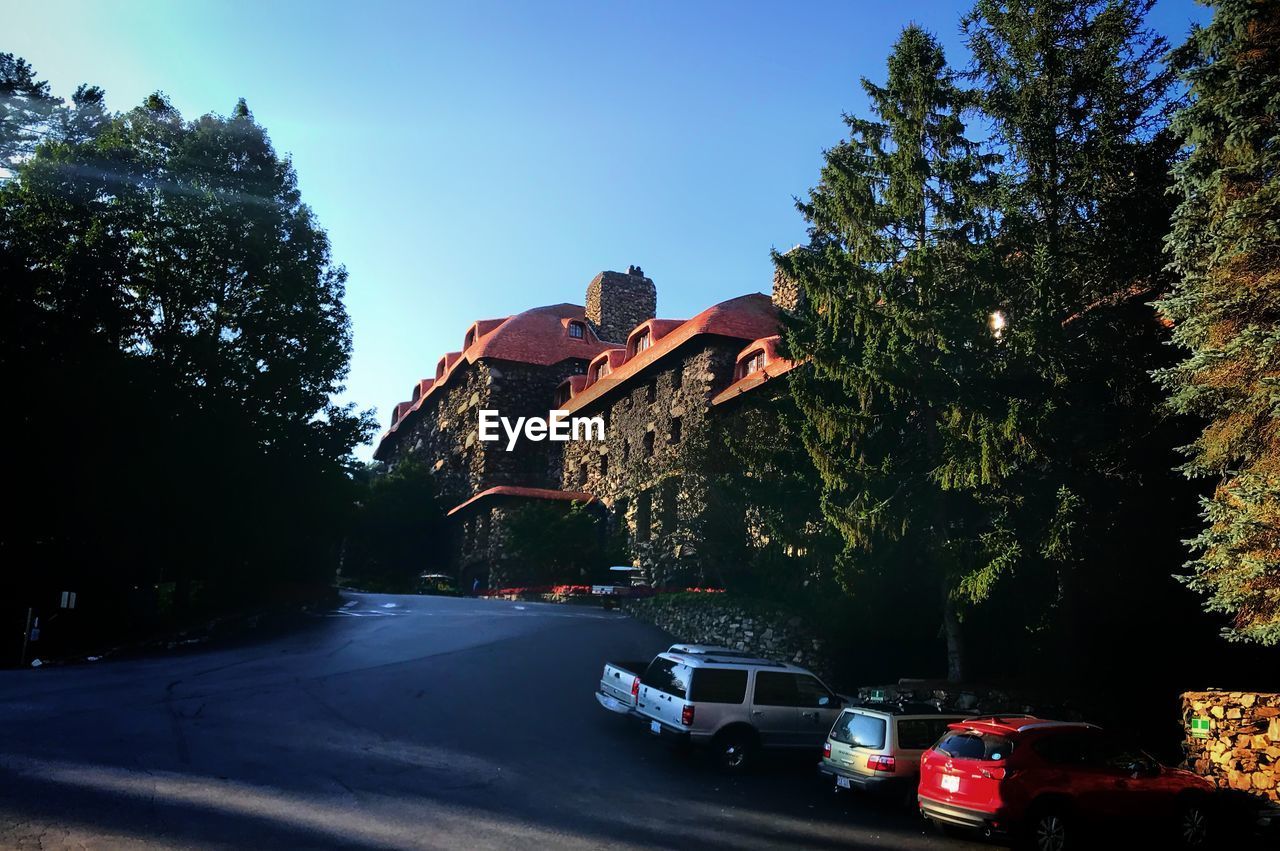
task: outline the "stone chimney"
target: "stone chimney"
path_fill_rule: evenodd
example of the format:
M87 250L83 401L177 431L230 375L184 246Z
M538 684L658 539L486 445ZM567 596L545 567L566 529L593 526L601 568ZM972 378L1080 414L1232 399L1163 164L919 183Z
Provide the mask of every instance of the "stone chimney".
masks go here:
M802 301L803 296L798 285L792 280L786 277L775 264L772 288L772 300L775 306L782 311L793 312L798 309ZM798 245L783 254L789 254L806 249Z
M656 316L656 289L652 280L645 276L640 267L630 266L627 272L605 271L598 274L588 285L585 304L585 314L602 340L623 343L631 330L643 322Z

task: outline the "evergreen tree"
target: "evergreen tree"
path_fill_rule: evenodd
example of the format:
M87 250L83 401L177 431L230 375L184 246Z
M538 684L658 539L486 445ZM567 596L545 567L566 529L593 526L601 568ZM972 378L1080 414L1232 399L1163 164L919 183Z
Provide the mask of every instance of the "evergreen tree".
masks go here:
M1205 608L1231 616L1228 639L1280 644L1280 131L1276 98L1280 88L1280 5L1248 0L1222 0L1209 26L1195 31L1180 52L1192 100L1176 117L1175 129L1191 152L1176 170L1179 204L1168 242L1180 283L1159 307L1175 324L1174 339L1191 353L1181 364L1157 374L1175 411L1196 415L1209 423L1186 451L1188 459L1182 469L1188 476L1215 478L1213 495L1203 500L1205 528L1191 543L1195 553L1187 583L1206 597Z
M949 677L963 678L965 665L960 617L964 601L983 598L993 576L1012 555L985 496L1018 459L1018 413L988 391L1000 361L1001 339L989 324L998 300L984 283L992 278L985 266L987 171L991 163L965 135L962 113L969 101L933 37L917 27L907 27L893 48L885 87L862 81L876 120L846 117L851 138L827 153L820 183L798 207L811 225L809 249L774 256L780 271L797 283L804 297L800 311L786 323L785 339L791 355L809 362L790 379L804 421L802 437L822 479L822 511L844 538L838 578L855 595L866 573L906 572L926 576L940 598Z
M39 80L28 62L9 53L0 53L0 176L11 170L23 158L30 155L43 136L48 123L60 101L52 95L47 82Z
M1168 46L1143 23L1151 0L980 0L963 23L981 96L979 104L992 129L994 149L1001 155L996 276L1006 326L1003 342L1008 367L1000 393L1020 400L1028 455L1007 493L1019 503L1015 531L1025 564L1045 569L1023 571L1024 603L1047 619L1030 627L1054 627L1063 661L1082 658L1074 630L1083 621L1081 588L1113 587L1118 575L1133 583L1136 564L1119 562L1114 541L1132 534L1139 506L1170 485L1163 474L1168 465L1154 448L1171 445L1170 424L1150 414L1159 404L1145 373L1167 362L1167 335L1148 302L1167 288L1171 278L1163 271L1162 238L1171 209L1167 174L1177 146L1166 130L1171 72L1160 62ZM1175 535L1175 517L1149 535Z

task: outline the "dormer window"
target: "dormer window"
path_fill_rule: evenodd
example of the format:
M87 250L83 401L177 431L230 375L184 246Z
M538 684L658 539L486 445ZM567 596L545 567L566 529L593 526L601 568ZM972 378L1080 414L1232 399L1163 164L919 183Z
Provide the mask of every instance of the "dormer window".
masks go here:
M476 337L476 330L474 327L467 332L464 341L464 345L463 347L464 351L469 348L474 344Z
M443 375L445 371L446 363L446 358L441 358L438 362L436 372L436 380L440 379Z
M568 336L572 339L582 340L585 336L585 330L583 322L571 321L568 325Z
M563 408L569 400L571 396L571 388L567 382L557 388L554 401L556 408Z
M593 379L598 381L611 373L612 369L610 363L606 360L598 364L595 369L593 375Z
M652 336L649 330L645 329L636 336L634 340L632 352L633 356L637 355L649 348L652 344Z
M742 378L759 371L763 370L765 366L765 355L763 350L757 350L740 362L740 367L738 378Z

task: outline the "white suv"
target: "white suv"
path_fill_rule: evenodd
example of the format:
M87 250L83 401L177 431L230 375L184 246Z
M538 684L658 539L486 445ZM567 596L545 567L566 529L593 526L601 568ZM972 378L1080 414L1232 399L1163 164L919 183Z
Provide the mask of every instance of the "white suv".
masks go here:
M651 733L712 747L712 753L721 766L732 771L744 771L760 748L818 749L845 701L812 673L798 666L750 657L738 651L700 646L677 646L653 659L638 680L635 711L647 721Z

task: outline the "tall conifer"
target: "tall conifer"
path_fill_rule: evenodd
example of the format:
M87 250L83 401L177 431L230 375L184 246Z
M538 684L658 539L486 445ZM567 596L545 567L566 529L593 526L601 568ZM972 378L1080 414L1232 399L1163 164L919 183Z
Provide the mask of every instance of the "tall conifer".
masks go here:
M1195 553L1187 583L1206 597L1206 609L1231 616L1227 637L1272 645L1280 643L1280 107L1280 5L1246 0L1217 2L1212 24L1195 32L1181 51L1191 89L1191 102L1177 117L1174 128L1191 150L1176 172L1180 201L1169 243L1180 280L1174 293L1160 303L1163 313L1175 323L1175 341L1191 353L1181 364L1158 374L1174 410L1201 416L1209 423L1187 451L1186 475L1217 480L1213 495L1203 500L1205 527L1191 544Z
M950 678L965 676L960 618L963 599L983 596L991 570L1010 554L997 544L1003 539L979 505L983 491L1003 476L1015 455L1016 416L983 391L1002 344L990 321L996 301L982 283L991 277L982 267L989 162L966 136L962 117L967 99L935 38L917 27L907 27L893 48L884 87L863 80L874 119L846 117L851 137L828 152L819 184L798 207L811 225L809 247L774 257L780 271L799 284L803 307L788 322L786 338L792 354L811 364L795 374L792 387L804 419L803 439L823 478L822 510L845 539L839 577L848 591L858 593L860 572L908 571L939 590Z

